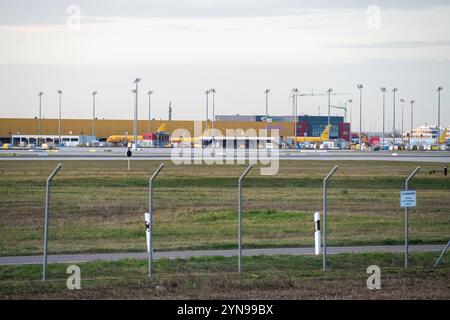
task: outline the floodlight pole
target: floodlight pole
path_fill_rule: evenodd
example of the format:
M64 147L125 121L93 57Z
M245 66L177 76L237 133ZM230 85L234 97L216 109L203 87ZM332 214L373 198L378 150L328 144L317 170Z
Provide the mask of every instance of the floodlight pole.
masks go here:
M244 179L252 168L254 164L250 164L243 173L240 177L238 181L238 272L240 273L242 270L242 228L243 230L242 223L242 183Z
M265 127L266 131L266 136L269 136L268 129L268 95L270 91L270 89L267 89L264 91L265 95L265 103L266 109L265 107L266 115Z
M393 150L394 150L396 142L396 138L395 121L395 109L396 97L396 93L398 90L399 89L395 88L393 90L392 88L393 98Z
M135 87L135 96L134 115L134 124L133 128L134 140L134 145L133 150L135 150L137 149L138 141L138 84L141 80L140 78L136 78L134 81Z
M215 146L214 139L214 134L215 116L215 96L216 90L214 88L210 89L210 91L212 94L212 146L214 151Z
M404 258L404 269L408 268L408 248L409 250L408 243L408 234L409 224L408 220L409 218L408 207L405 207L405 215L404 220L405 218L404 233L404 242L405 240L404 248L405 252L404 253L405 257ZM406 180L405 183L405 190L408 190L408 184L411 179L415 176L420 169L419 165L409 176Z
M360 152L362 149L362 92L363 86L362 84L358 84L357 87L359 89L360 93L360 108L359 117L360 115L359 124L359 140Z
M41 109L42 103L41 105L42 95L45 93L43 92L39 92L38 97L39 95L39 112L38 129L38 134L40 137L41 133ZM39 141L38 142L39 144Z
M45 211L44 234L44 246L43 269L43 281L47 281L47 274L48 252L48 223L49 217L50 195L50 185L51 181L56 174L61 169L62 165L60 162L51 174L47 179L46 184L46 188Z
M337 164L323 180L323 271L326 271L327 267L327 265L326 256L327 252L326 233L327 227L326 228L327 216L327 184L332 175L333 175L338 168Z
M153 174L150 178L149 181L149 198L148 203L149 209L149 233L150 231L149 242L148 263L148 267L149 277L151 277L152 273L153 251L153 197L153 181L157 176L164 166L163 162Z
M147 93L149 97L148 114L148 134L152 133L151 132L151 95L153 94L153 90L152 92L151 90Z
M328 98L328 120L327 125L330 126L330 114L331 110L330 112L331 106L331 94L333 90L333 88L332 90L331 88L327 90Z
M298 114L298 103L297 105L298 93L299 92L298 88L293 88L295 89L292 89L294 108L294 135L295 139L294 144L296 150L297 148L297 132Z
M437 135L438 147L440 151L441 142L440 141L441 130L440 126L440 114L441 96L441 92L443 89L443 87L439 87L437 88L438 96L438 120L437 131Z
M93 102L93 111L92 128L92 136L95 137L95 98L97 94L97 91L93 91L95 92L92 92Z
M412 146L411 142L413 137L412 138L413 132L413 106L415 102L416 101L412 100L410 101L411 107L411 120L410 127L409 144L410 150L412 150Z
M59 116L58 127L58 131L59 139L58 144L61 144L61 113L62 95L62 90L57 90L57 92L59 95Z
M382 96L382 116L383 120L382 127L382 150L384 150L385 144L385 97L386 91L387 91L385 87L383 87L381 88Z
M352 99L349 99L348 102L350 106L350 120L349 118L350 122L350 140L351 142L351 138L352 122L353 122L352 113L353 105L352 107L353 101Z
M209 116L209 112L208 107L209 109L209 98L210 90L208 90L205 92L206 100L206 115L205 134L208 135L208 126ZM203 146L203 141L202 143L202 148Z

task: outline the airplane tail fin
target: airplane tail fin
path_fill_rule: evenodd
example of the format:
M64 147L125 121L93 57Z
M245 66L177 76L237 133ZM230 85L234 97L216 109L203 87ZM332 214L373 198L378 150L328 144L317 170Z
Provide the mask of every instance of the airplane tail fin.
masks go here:
M439 139L440 144L445 144L446 140L447 132L447 128L444 128Z
M167 131L167 127L166 123L162 123L158 129L158 132L162 132Z
M330 134L331 124L327 126L321 136L321 141L325 141L329 140Z

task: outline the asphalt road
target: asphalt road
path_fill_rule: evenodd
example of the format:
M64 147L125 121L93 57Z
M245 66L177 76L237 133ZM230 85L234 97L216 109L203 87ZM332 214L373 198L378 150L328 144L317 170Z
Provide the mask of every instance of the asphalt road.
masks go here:
M123 259L148 259L147 252L138 252L136 253L111 253L54 255L48 256L48 263L75 263L97 261L115 261ZM194 257L212 256L231 257L237 255L237 250L196 250L192 251L186 251L154 252L154 259L172 259ZM358 246L336 247L327 247L327 254L355 253L374 253L379 252L396 253L400 253L404 252L404 246L397 246L392 245L388 246ZM276 255L314 255L314 248L307 247L301 248L279 248L257 249L243 249L243 256L256 256L263 255L267 256ZM0 265L12 265L39 264L43 264L43 256L14 256L12 257L0 257ZM444 245L413 245L409 246L409 252L440 252L446 246Z
M380 161L434 162L441 163L446 163L450 162L450 152L443 151L437 152L394 152L390 151L374 152L369 151L365 152L350 150L285 150L281 149L276 156L281 160L310 160L347 161L351 160ZM125 156L126 148L63 148L56 151L22 150L0 150L0 161L43 160L91 160L106 161L113 160L124 161L128 158ZM190 152L201 152L196 155L203 157L204 161L210 161L214 160L219 161L227 156L233 157L236 160L240 159L251 160L273 160L273 158L268 157L264 150L256 150L251 153L247 151L241 151L237 153L233 150L225 150L220 149L216 151L215 157L206 151L202 156L201 149L191 149L189 148L182 151L178 150L177 154L186 160L193 159ZM151 149L148 148L134 151L131 160L151 160L164 161L173 160L172 153L176 150L159 148Z

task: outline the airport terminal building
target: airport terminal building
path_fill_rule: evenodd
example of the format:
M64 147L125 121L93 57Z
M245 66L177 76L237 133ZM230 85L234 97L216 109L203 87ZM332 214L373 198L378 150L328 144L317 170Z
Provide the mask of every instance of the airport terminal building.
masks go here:
M317 137L322 134L328 123L328 116L313 116L303 115L297 117L297 136L301 137L304 136ZM342 139L346 141L350 141L351 130L350 123L345 123L343 117L339 116L331 116L330 119L332 126L330 133L330 139ZM266 121L266 115L216 115L216 121L221 122L257 122L257 123ZM282 123L291 122L294 126L295 117L291 116L270 116L269 119L270 127L276 127L276 123Z

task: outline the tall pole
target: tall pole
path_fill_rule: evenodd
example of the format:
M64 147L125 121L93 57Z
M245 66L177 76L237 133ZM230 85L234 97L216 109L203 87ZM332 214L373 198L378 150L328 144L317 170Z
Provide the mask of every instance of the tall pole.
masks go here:
M299 89L295 88L293 89L292 90L293 97L294 117L294 135L295 139L294 144L296 150L297 147L297 139L298 133L297 133L298 115L298 107L297 102Z
M396 93L398 90L399 89L395 88L392 90L393 94L393 148L395 147L396 143L396 137L395 120L395 115L396 111L395 109L396 97Z
M401 141L402 145L404 144L404 140L403 136L404 130L404 104L405 100L404 99L400 99L400 101L402 104L402 112L401 129Z
M382 96L382 150L384 150L385 144L385 97L386 91L387 91L385 87L383 87L381 88Z
M62 100L61 98L62 94L62 90L57 90L57 92L59 95L59 116L58 127L58 131L59 139L58 144L61 144L61 104Z
M441 92L443 89L443 87L439 86L437 90L438 94L438 117L437 134L439 136L437 136L439 151L440 149L440 137L441 133L440 116L440 100Z
M350 140L351 142L351 137L352 121L353 121L352 118L352 111L353 107L352 106L353 101L354 100L350 99L348 101L350 108L350 120L349 118L350 122Z
M133 149L136 150L138 142L138 84L141 80L140 78L136 78L134 82L135 86L135 96L134 115L134 126L133 130L134 136L134 142Z
M95 91L92 93L93 101L93 111L92 128L92 136L95 137L95 97L97 93L97 91Z
M360 118L359 125L359 142L360 150L362 150L362 92L363 86L364 85L360 84L356 86L359 89L360 93L360 109L359 114Z
M151 95L153 94L153 90L152 92L151 90L147 93L149 98L148 113L148 130L147 130L150 135L151 131Z
M209 91L208 89L205 93L206 97L206 126L205 131L207 135L208 133L208 128L209 114L208 109L210 89Z
M266 122L265 127L266 131L266 135L269 136L268 129L268 95L270 91L270 89L267 89L263 92L265 93L266 101Z
M410 129L409 140L410 150L412 150L412 146L411 143L413 136L412 138L413 132L413 106L415 102L416 101L412 100L410 101L411 107L411 116Z
M215 96L216 90L213 88L214 89L210 89L210 91L212 94L212 142L213 148L215 144L214 141L214 134L215 116Z
M331 92L334 90L330 88L330 89L327 90L328 96L328 121L327 125L330 126L330 118L331 102Z
M41 105L42 107L41 100L42 96L44 93L45 92L40 92L38 93L39 99L39 111L38 128L38 134L40 137L41 133Z

